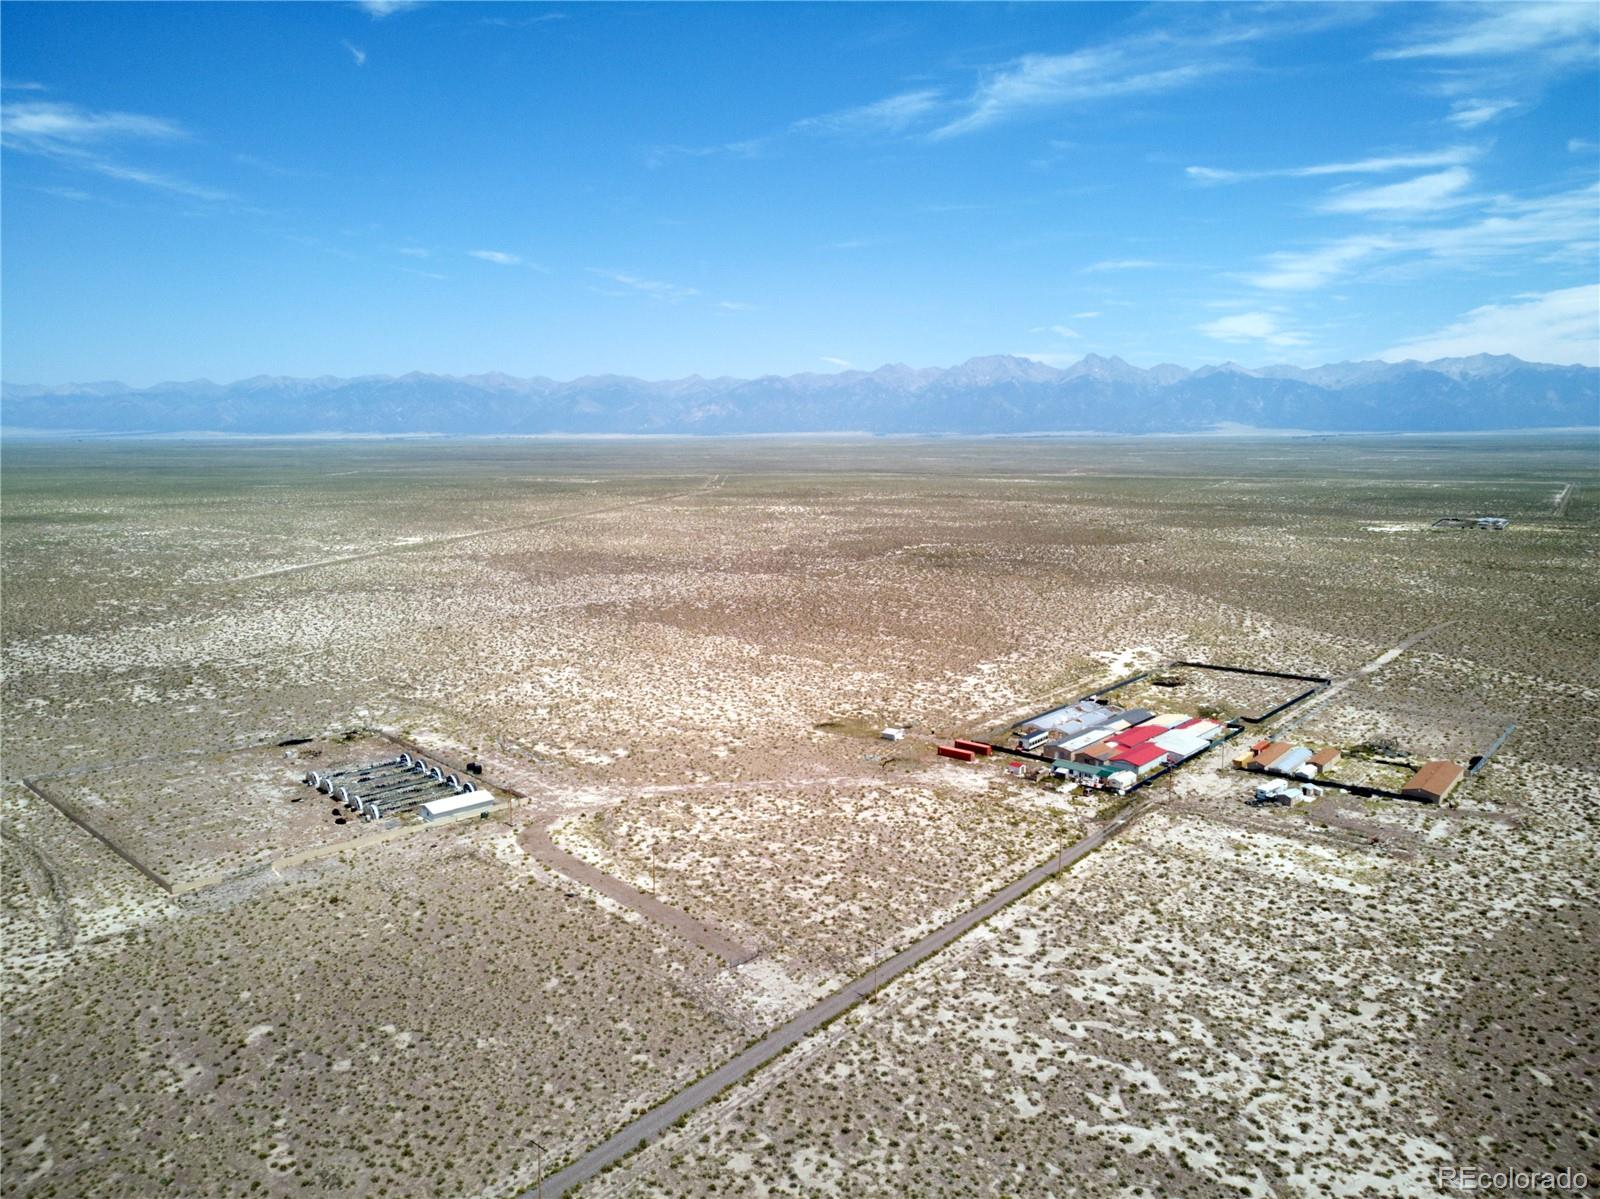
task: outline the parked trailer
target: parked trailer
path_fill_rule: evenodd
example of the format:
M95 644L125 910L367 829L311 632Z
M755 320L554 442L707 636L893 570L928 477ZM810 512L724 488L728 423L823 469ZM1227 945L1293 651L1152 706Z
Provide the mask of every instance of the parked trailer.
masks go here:
M374 813L381 808L386 811L405 805L414 799L426 800L442 793L441 789L430 780L407 788L399 788L382 793L356 796L355 810L368 819L375 819Z
M953 743L954 747L970 751L979 756L988 756L992 754L994 748L988 743L964 739L956 739Z
M306 784L330 794L333 787L323 785L327 782L346 779L350 777L374 773L399 766L407 756L403 754L398 757L380 762L322 772L314 770L308 771L303 780Z
M421 788L401 794L383 797L367 805L365 819L376 820L414 810L425 804L443 799L453 799L461 797L436 783L432 787Z
M965 762L972 762L976 756L972 750L961 748L955 746L937 745L936 750L937 755Z
M426 779L413 786L374 796L362 796L363 804L361 810L366 819L374 819L408 810L422 803L438 798L447 798L461 793L435 780Z
M397 797L420 792L432 792L438 790L438 784L432 779L412 777L406 782L358 791L351 791L348 806L364 815L369 806L381 802L387 802Z
M410 772L385 777L369 784L353 783L345 787L338 788L340 792L353 796L368 796L415 786L432 781L429 777Z

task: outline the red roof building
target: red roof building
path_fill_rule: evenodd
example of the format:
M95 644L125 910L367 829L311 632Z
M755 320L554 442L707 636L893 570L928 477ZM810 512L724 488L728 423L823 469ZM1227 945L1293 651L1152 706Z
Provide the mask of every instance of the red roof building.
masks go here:
M1114 766L1123 766L1138 771L1167 758L1167 751L1153 745L1146 744L1135 746L1120 750L1110 764Z
M1160 726L1145 724L1117 732L1111 739L1120 747L1129 747L1143 744L1151 739L1164 733L1166 730Z

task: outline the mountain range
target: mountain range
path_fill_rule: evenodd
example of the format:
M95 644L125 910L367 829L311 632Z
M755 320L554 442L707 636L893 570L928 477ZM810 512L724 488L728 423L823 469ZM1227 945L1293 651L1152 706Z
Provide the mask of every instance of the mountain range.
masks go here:
M137 388L113 382L59 385L5 384L0 389L0 420L8 429L132 434L187 432L250 434L357 433L527 434L980 433L1029 432L1183 433L1239 428L1330 431L1463 431L1600 424L1600 369L1538 364L1502 354L1401 363L1347 362L1311 368L1280 366L1250 369L1229 363L1192 370L1165 364L1145 369L1094 354L1061 369L1026 358L999 355L975 358L947 369L896 365L826 374L649 381L611 374L561 381L498 374L294 378L259 376L224 385L202 380Z

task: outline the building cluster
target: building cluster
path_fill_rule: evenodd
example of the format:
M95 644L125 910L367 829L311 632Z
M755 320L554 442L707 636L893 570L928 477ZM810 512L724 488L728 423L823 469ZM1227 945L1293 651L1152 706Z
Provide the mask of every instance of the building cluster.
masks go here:
M1293 780L1311 780L1325 773L1340 760L1341 752L1334 748L1312 749L1282 741L1262 740L1256 742L1233 760L1236 766ZM1413 773L1400 792L1403 797L1436 803L1446 798L1465 776L1465 770L1458 764L1444 759L1427 763ZM1280 790L1269 783L1256 788L1254 799L1259 802L1286 802L1298 798L1314 798L1318 792L1305 786Z
M1314 779L1337 763L1342 752L1332 747L1316 750L1282 741L1258 740L1234 760L1236 765L1250 770L1265 771L1306 780Z
M1504 531L1509 525L1510 521L1507 517L1495 515L1476 515L1472 516L1446 516L1434 521L1434 528L1453 528L1476 529L1495 531Z
M497 801L493 793L406 752L382 762L325 773L310 770L303 781L313 789L336 798L346 808L369 822L406 812L416 812L426 821L488 811Z
M1120 709L1097 699L1086 699L1029 720L1016 731L1018 748L1051 758L1053 772L1061 779L1093 788L1127 790L1149 775L1199 754L1228 733L1228 727L1220 722L1181 713L1155 713L1146 709Z

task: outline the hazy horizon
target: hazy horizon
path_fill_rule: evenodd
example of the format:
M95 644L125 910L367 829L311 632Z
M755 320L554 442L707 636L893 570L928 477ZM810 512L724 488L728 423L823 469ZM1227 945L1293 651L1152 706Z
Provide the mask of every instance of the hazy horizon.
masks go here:
M1530 361L1600 365L1598 17L1592 5L884 5L770 6L401 4L5 5L3 317L8 378L48 383L115 379L137 387L171 380L503 372L517 376L754 377L1015 355L1060 366L1094 352L1139 365L1236 361L1250 367L1511 353Z

